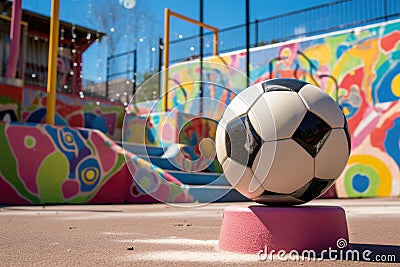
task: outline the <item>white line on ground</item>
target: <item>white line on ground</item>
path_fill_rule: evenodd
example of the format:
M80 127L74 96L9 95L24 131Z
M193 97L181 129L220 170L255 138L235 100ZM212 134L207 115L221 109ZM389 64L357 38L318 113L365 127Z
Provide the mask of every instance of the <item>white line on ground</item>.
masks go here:
M133 239L118 240L119 242L128 243L138 243L153 244L172 245L193 246L209 246L214 247L218 245L218 240L205 240L187 239L175 238L172 238L168 239L141 239L131 240Z
M139 261L146 261L169 262L184 262L209 263L213 262L232 263L254 262L254 263L258 261L257 255L232 253L215 251L214 252L186 251L183 253L180 251L155 251L153 252L148 252L130 257L126 260Z

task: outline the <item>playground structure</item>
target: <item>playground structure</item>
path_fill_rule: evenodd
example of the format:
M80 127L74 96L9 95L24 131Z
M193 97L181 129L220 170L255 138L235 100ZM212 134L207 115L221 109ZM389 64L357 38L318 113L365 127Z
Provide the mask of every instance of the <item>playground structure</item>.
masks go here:
M230 201L246 200L230 188L219 172L218 166L212 163L205 172L189 172L202 168L192 165L193 161L206 166L209 161L195 161L201 159L198 149L199 141L206 137L213 138L217 121L223 111L223 105L211 107L215 112L207 117L194 121L198 106L182 103L200 96L200 86L192 83L203 75L203 96L227 103L235 96L234 92L246 88L246 81L233 69L246 73L246 52L242 50L227 54L206 58L202 64L202 73L199 72L200 61L196 60L173 65L167 74L168 88L180 86L180 90L170 91L161 104L147 116L131 115L124 118L125 111L124 106L102 100L56 93L53 106L49 106L49 95L44 91L12 85L0 85L0 149L4 158L0 166L0 203L6 204L79 203L112 203L187 202ZM350 162L332 190L327 193L328 197L372 197L400 195L400 153L398 145L400 99L399 86L400 63L399 58L400 22L396 20L349 30L250 49L251 67L250 77L254 82L276 77L302 79L315 84L326 90L342 107L348 119L353 142ZM53 109L56 126L42 124L49 109ZM216 90L215 83L232 90ZM56 90L53 82L47 88Z

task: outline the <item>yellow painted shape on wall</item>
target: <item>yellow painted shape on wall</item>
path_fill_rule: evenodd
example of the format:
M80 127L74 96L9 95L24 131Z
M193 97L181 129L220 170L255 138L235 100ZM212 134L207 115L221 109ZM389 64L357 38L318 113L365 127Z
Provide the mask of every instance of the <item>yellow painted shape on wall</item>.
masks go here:
M390 196L392 187L392 176L390 171L388 168L382 161L375 157L370 155L354 155L349 158L348 165L357 164L364 164L373 168L377 171L378 174L380 179L379 183L379 187L377 189L377 196Z
M378 61L380 53L379 49L378 40L376 39L370 39L360 44L349 50L349 55L362 59L363 65L363 69L365 70L363 82L363 87L366 91L366 95L370 103L372 103L372 90L371 86L373 81L375 80L376 76L375 72L372 73L371 70L374 70L374 64Z
M214 56L206 60L212 63L216 63L225 65L230 66L231 64L231 60L230 56Z
M329 64L331 60L331 49L328 44L320 44L309 48L305 50L304 53L310 60L316 60L318 61L320 66L330 65ZM334 91L334 84L332 79L328 79L327 82L327 93L331 95L332 95ZM307 81L311 81L313 80L310 76ZM310 64L307 62L303 62L303 64ZM316 84L314 85L318 86L322 85Z
M317 45L305 50L304 53L309 59L314 59L318 60L319 64L322 65L328 65L331 60L331 54L330 47L326 44L321 44Z
M392 91L394 95L400 97L400 74L397 74L393 79L391 85Z
M347 72L342 71L346 69L345 66L349 64L354 58L348 53L344 53L338 60L335 66L332 71L332 76L339 80L342 78L341 75L345 75L346 73Z

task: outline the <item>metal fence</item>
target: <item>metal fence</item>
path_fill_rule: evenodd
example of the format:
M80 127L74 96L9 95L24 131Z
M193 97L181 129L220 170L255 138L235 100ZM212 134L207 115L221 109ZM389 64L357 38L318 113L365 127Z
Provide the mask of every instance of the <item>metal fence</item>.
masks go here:
M158 97L159 93L158 83L154 82L160 78L155 74L161 71L163 46L162 38L159 37L157 46L148 47L149 52L142 48L128 51L109 56L107 58L106 80L104 84L97 84L93 82L87 81L84 82L85 94L93 95L107 99L113 102L129 103L133 96L145 81L152 77L152 83L155 83L151 87L154 92L150 92L149 96L140 94L136 94L136 99L141 99L148 100ZM139 63L143 61L143 57L148 57L152 64L152 68Z
M246 29L248 25L250 34L249 47L255 47L339 30L391 20L400 17L400 0L340 0L264 19L255 20L247 25L243 24L219 30L219 52L223 53L246 48ZM112 101L116 101L124 103L129 102L128 96L132 95L140 84L154 73L161 70L163 46L162 38L158 45L151 46L151 51L136 50L109 56L107 60L107 80L103 89L94 89L97 93L104 92L104 96ZM174 40L170 42L170 63L174 63L200 57L200 46L203 45L203 56L210 56L213 52L213 32L206 32L201 39L199 35ZM136 66L137 55L153 55L154 66L153 70L144 70L142 65L138 71ZM158 96L160 90L155 88L158 84L154 83L153 94L149 93L149 100L151 95Z
M391 20L400 16L400 0L341 0L296 11L250 22L250 47L254 47L304 37L310 36L363 25ZM200 45L203 45L204 56L212 55L212 33L208 32L203 35L202 42L199 35L174 40L170 42L170 63L178 62L199 56ZM222 53L236 50L246 48L246 24L243 24L219 30L219 52Z
M131 87L131 90L128 91L127 94L134 94L136 89L137 62L137 50L129 51L107 57L107 69L106 80L105 97L108 98L110 97L110 81L120 81L124 84L128 85L128 88ZM119 94L119 92L116 93Z

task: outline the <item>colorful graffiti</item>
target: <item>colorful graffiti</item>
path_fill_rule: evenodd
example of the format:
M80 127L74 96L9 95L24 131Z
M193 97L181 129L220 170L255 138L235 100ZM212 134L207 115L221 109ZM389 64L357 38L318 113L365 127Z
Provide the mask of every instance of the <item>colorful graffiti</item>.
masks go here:
M198 171L206 169L215 172L221 172L221 168L215 157L215 146L214 142L217 125L217 121L206 118L200 118L174 110L170 112L153 113L143 116L137 116L133 114L126 114L123 126L123 140L124 142L141 144L164 147L170 162L180 170L191 171Z
M336 193L340 197L400 196L400 150L399 146L400 129L400 20L389 22L316 37L250 49L250 79L255 82L273 78L295 78L308 81L326 90L341 106L347 118L352 137L352 150L348 165L336 183ZM205 68L204 78L212 84L218 82L232 92L246 88L242 81L245 70L245 52L238 52L223 56L206 59L206 64L216 62L224 64L230 68L211 65L212 70ZM177 67L171 69L169 85L171 89L178 80L185 88L185 94L195 98L199 96L199 86L187 87L199 78L199 64L196 62L182 63ZM228 105L231 98L214 94L207 87L204 93ZM169 95L169 104L182 106L183 98L179 98L178 92ZM184 106L187 113L197 109L188 103ZM213 76L207 73L219 74Z
M246 87L246 76L238 70L241 55L232 55L228 57L216 57L209 59L203 63L203 82L199 83L200 75L200 64L198 60L179 64L170 67L169 72L168 110L177 110L189 114L202 114L202 117L209 118L216 120L220 119L228 103L233 99L236 94L235 92ZM203 94L202 97L199 97L200 84L201 85ZM158 102L158 109L161 110L161 104Z
M124 108L112 104L61 94L57 95L56 124L65 126L53 126L29 123L44 122L46 95L44 91L5 87L0 87L0 119L8 122L0 122L0 149L2 156L0 163L0 203L8 204L71 203L138 203L159 201L174 202L186 202L194 200L187 188L169 174L141 158L123 150L98 131L67 127L74 126L98 129L119 141L123 131L123 141L168 147L169 159L182 170L192 171L205 164L211 144L201 143L204 138L213 138L216 122L236 93L246 87L245 66L245 53L240 51L223 56L208 58L203 65L203 98L200 98L200 67L198 61L187 62L171 67L169 79L168 111L139 116L133 115L126 116L123 123ZM352 138L352 150L348 165L329 194L346 197L400 196L400 21L379 24L307 39L251 49L250 60L250 77L252 82L278 77L302 79L317 85L327 91L341 106L347 118ZM208 170L217 171L217 166L211 164ZM29 122L23 125L13 121ZM159 112L162 105L155 105Z
M7 204L80 203L139 203L160 201L171 202L188 202L192 201L187 189L172 176L135 155L124 151L99 131L80 128L44 125L45 124L10 123L0 122L0 151L2 151L2 159L0 163L0 203Z
M138 116L134 114L127 114L124 119L123 128L123 141L149 145L160 146L168 145L177 142L178 134L178 115L175 111L170 113L153 113L148 115Z
M56 99L55 122L57 125L61 125L75 127L83 127L93 129L97 129L115 139L120 140L120 130L122 126L122 119L124 114L124 110L123 106L114 104L107 102L93 99L83 98L83 99L78 96L69 94L58 93ZM32 122L41 123L45 122L47 94L43 91L30 89L23 89L23 97L21 117L21 122Z
M156 112L146 115L138 116L133 113L125 115L123 126L123 141L158 146L167 146L176 143L180 143L195 146L199 143L202 138L213 136L216 130L216 121L204 118L198 118L193 115L182 113L175 109L175 110L168 112Z
M122 122L125 111L123 106L97 99L91 98L81 98L76 95L58 93L56 98L55 121L57 125L76 127L82 127L99 130L116 140L121 140L121 134ZM16 87L8 87L1 84L0 111L0 120L5 121L16 121L38 123L45 123L47 96L46 91L25 88L23 89ZM13 97L18 91L20 95L18 98Z
M207 169L212 172L222 172L222 168L216 158L215 139L218 122L212 119L197 117L190 118L189 114L184 116L188 117L180 128L178 140L178 144L186 144L187 151L190 147L191 153L181 153L185 159L187 158L191 159L191 165L195 165L190 171L199 171ZM186 165L182 164L182 169Z

